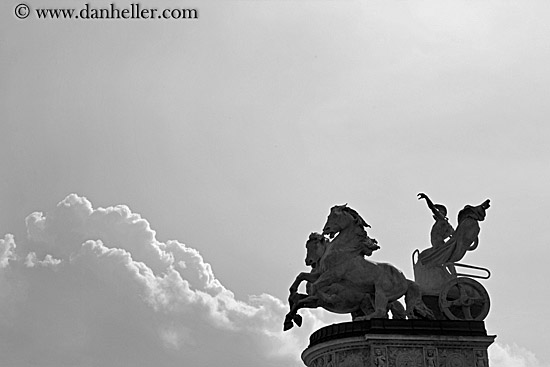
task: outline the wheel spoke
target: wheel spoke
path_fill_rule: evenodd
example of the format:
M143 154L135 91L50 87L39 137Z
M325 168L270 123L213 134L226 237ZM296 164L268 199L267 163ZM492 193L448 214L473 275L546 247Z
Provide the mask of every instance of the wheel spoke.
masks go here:
M470 278L462 277L449 281L443 288L440 294L439 302L440 308L447 318L454 320L482 320L486 317L489 310L489 297L483 286L476 281Z
M473 318L471 314L471 311L469 306L462 307L462 308L464 315L465 319L468 320L473 320Z

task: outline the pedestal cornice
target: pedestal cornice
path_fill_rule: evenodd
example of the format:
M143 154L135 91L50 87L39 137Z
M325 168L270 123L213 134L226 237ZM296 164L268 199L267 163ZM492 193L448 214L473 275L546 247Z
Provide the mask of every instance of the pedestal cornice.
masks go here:
M369 321L334 324L320 329L311 335L309 347L302 353L302 360L309 367L488 367L487 347L494 341L495 336L487 335L483 322L461 321L390 320L379 319Z

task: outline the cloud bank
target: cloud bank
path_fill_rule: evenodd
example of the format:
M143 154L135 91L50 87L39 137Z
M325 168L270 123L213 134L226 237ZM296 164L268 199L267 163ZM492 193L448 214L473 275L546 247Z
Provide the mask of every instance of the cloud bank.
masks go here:
M9 233L0 242L0 308L2 312L0 324L0 350L3 356L3 366L171 366L178 365L201 366L233 365L248 366L287 366L300 365L299 355L309 335L319 323L311 313L303 313L306 318L304 327L292 333L282 333L282 321L288 307L281 301L267 294L249 297L246 301L239 300L216 279L211 267L196 250L176 241L158 242L148 222L125 206L94 209L88 199L72 194L67 197L50 213L33 213L26 218L28 238L19 245Z
M0 240L0 350L3 367L40 366L216 366L227 365L250 366L303 366L299 357L312 331L323 325L313 312L302 311L304 327L284 333L280 330L287 307L284 302L268 294L252 296L247 300L238 300L215 276L211 267L196 250L176 241L159 242L147 221L124 206L94 209L88 199L70 194L49 213L33 213L26 218L28 238L18 243L10 233ZM490 350L491 364L499 367L541 366L533 355L524 349L495 344Z
M490 362L492 366L499 367L549 367L540 362L532 352L522 347L515 345L502 345L498 343L494 343L489 349Z

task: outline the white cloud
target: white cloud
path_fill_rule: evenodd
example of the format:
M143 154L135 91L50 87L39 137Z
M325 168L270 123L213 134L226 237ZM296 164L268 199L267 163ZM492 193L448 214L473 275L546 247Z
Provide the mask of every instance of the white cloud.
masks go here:
M489 357L491 366L500 367L548 367L543 365L536 357L534 353L522 347L515 345L502 345L498 343L495 343L489 347Z
M54 269L56 269L56 266L60 264L62 260L53 258L50 254L46 255L43 260L39 261L37 258L36 253L32 252L29 252L25 258L24 264L28 267L33 267L37 265L44 266L49 266L53 268Z
M28 240L17 247L13 236L7 235L0 243L1 290L0 305L4 315L0 320L0 351L5 358L5 366L119 366L123 365L146 366L165 366L185 363L194 366L214 366L228 363L243 366L263 365L282 366L302 365L299 356L314 328L320 326L313 313L303 312L305 327L282 333L282 324L287 307L283 302L267 294L250 297L247 301L239 300L217 280L211 267L196 250L176 241L158 242L148 222L125 206L94 209L88 200L73 194L68 196L50 213L33 213L27 217Z
M15 255L14 252L16 245L14 241L14 237L8 233L4 238L0 240L0 268L4 268L9 265L9 261L15 259Z

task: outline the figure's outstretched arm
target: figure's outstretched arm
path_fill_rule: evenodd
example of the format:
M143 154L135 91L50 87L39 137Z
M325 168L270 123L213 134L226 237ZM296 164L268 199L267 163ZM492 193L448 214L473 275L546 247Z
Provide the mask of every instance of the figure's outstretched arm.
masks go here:
M435 216L439 219L447 220L447 217L440 212L435 206L428 196L424 193L420 193L416 196L418 196L418 200L423 199L425 199L427 204L427 205L434 215Z

